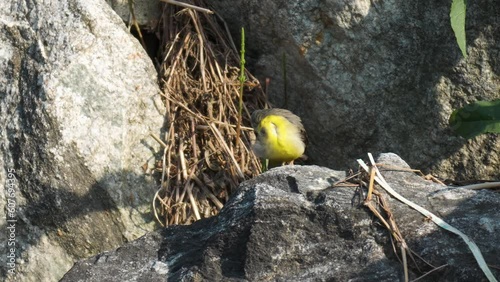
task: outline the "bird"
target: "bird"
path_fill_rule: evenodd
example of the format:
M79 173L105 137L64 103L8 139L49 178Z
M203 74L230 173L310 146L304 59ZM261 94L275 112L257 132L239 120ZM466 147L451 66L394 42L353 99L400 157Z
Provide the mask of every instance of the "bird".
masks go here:
M306 133L300 117L285 109L275 108L270 109L256 110L251 114L251 122L256 135L256 140L252 148L256 156L260 158L269 160L270 165L280 165L284 163L292 163L303 155L306 147L307 139Z

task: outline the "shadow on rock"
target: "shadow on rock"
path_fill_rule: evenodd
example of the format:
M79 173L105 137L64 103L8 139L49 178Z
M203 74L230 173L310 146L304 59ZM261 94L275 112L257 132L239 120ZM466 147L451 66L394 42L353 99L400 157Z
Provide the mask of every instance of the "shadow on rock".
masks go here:
M66 260L67 268L60 271L66 272L74 261L91 256L104 251L113 249L127 242L129 238L135 236L128 226L134 224L144 234L152 229L149 225L157 226L148 207L148 212L144 212L144 205L149 206L149 201L145 202L134 194L122 195L125 199L117 204L107 191L110 182L100 183L88 178L82 179L78 186L74 184L77 179L73 178L70 186L63 186L70 183L60 180L56 186L30 178L28 186L25 181L17 193L15 232L16 273L26 271L34 260L57 260L58 256L62 260ZM127 172L123 172L118 174L108 175L102 179L130 179L135 178L137 182L144 181L146 176ZM1 273L2 278L7 278L7 267L2 264ZM37 271L46 279L43 268ZM2 224L2 230L6 230L6 225ZM154 185L150 183L152 190ZM21 178L22 174L16 177Z
M251 180L244 182L228 202L218 216L200 221L188 226L174 226L149 234L114 251L107 252L90 259L79 261L64 277L62 281L108 281L155 279L179 281L353 281L403 281L403 266L394 252L389 233L365 207L353 203L358 193L354 187L341 187L331 188L331 183L343 178L345 173L314 166L288 166L271 170ZM497 211L480 208L500 204L500 196L489 191L463 191L445 188L406 171L385 171L387 182L404 196L429 209L476 240L488 262L492 263L499 250L497 234L498 222L493 221L500 216ZM433 266L425 265L417 258L417 264L409 259L409 279L416 279L436 267L445 266L422 278L422 281L485 281L485 277L474 262L472 255L462 241L453 234L441 230L415 211L392 199L388 199L394 217L411 249ZM385 154L377 161L391 165L408 166L395 154ZM123 265L131 266L124 271ZM500 275L497 270L493 270L496 276Z

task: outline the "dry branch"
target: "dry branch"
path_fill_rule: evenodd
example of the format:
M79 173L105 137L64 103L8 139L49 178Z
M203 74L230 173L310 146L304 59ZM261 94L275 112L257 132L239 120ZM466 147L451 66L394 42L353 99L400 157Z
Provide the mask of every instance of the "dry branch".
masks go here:
M260 173L260 163L250 149L253 132L249 123L251 110L266 107L265 96L258 81L250 74L246 73L247 80L243 97L245 102L242 115L241 137L237 139L236 126L239 118L237 104L239 97L239 52L233 48L234 44L217 16L206 13L204 1L186 1L180 5L178 1L164 1L175 5L164 5L158 31L161 41L159 62L160 82L166 107L166 131L165 138L153 137L165 147L162 163L162 184L154 200L155 215L162 225L177 224L187 224L204 217L215 215L220 210L230 194L235 190L239 183Z

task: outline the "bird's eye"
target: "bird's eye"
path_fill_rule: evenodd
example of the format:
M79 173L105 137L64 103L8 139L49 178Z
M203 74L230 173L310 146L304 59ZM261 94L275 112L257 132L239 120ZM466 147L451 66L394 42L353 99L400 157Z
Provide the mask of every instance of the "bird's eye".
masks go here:
M258 132L258 135L261 136L265 137L267 134L266 129L262 127Z

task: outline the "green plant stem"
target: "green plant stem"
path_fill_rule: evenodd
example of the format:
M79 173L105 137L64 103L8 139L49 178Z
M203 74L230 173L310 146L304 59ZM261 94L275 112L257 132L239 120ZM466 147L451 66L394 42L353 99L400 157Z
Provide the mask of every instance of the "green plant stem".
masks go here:
M241 30L241 34L240 65L240 74L239 79L240 83L239 96L239 109L237 126L236 131L236 142L241 139L240 138L240 134L242 118L243 100L243 96L244 84L246 80L245 73L245 36L244 29L243 26Z

